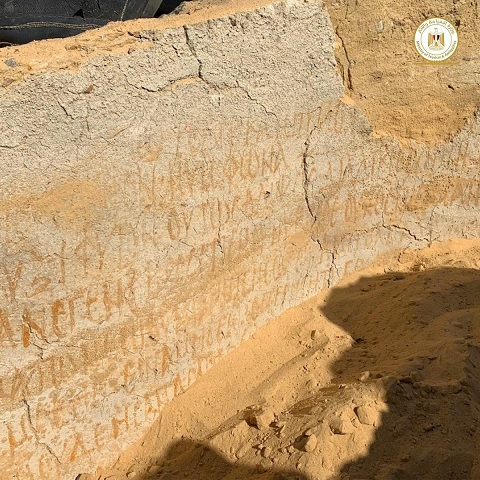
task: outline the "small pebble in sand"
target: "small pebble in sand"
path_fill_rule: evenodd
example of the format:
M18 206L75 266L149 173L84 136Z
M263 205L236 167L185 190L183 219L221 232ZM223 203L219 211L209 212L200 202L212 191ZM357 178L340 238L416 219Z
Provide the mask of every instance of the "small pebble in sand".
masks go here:
M317 438L315 434L310 434L312 435L308 436L303 446L303 450L306 452L310 452L314 451L316 447L318 442Z
M366 382L370 377L370 372L368 371L366 371L362 373L359 378L359 381L364 382Z
M366 406L359 406L354 409L354 411L360 423L364 425L375 425L375 422L377 418L376 412L373 408L369 408Z
M312 340L316 340L320 339L322 335L320 331L318 330L313 330L311 333L311 338Z
M263 458L269 458L272 452L272 448L270 447L264 447L262 450L261 454Z
M330 429L334 434L339 435L345 435L354 431L354 428L351 422L348 421L340 418L336 419L335 419L330 422Z
M9 67L16 67L18 65L15 59L11 58L8 59L4 61L5 62L3 63ZM86 476L85 478L87 478Z
M260 430L266 430L269 428L270 424L274 422L275 418L274 412L268 408L262 408L258 410L251 413L247 421L251 425L256 427Z

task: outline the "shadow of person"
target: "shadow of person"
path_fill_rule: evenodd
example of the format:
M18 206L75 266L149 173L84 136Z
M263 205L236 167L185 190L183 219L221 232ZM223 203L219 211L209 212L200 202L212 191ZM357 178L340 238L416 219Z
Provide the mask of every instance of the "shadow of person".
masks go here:
M480 329L480 271L466 268L436 268L430 270L365 277L345 287L333 288L321 310L326 317L349 333L355 341L353 347L343 354L332 366L335 384L344 385L366 383L384 385L387 410L379 414L380 421L375 423L374 438L366 456L343 465L339 479L362 480L463 480L480 478L477 430L480 408ZM364 410L354 422L360 427L369 422ZM362 401L360 397L354 410L358 414ZM366 407L375 409L375 404Z
M238 463L234 463L209 445L187 439L183 439L173 443L169 447L164 457L159 459L155 462L158 467L153 467L153 473L147 474L142 477L135 477L144 480L152 480L156 479L167 480L187 479L196 480L244 480L248 479L257 480L311 480L300 472L271 468L267 469L260 466L256 467L250 467Z

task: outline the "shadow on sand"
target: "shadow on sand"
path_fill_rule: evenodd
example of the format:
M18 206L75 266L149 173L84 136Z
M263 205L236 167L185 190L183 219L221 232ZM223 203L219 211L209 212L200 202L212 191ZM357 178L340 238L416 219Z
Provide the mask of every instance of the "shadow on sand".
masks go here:
M357 341L332 367L338 383L357 382L362 372L369 372L371 381L376 378L391 377L386 395L388 412L383 414L374 441L366 457L344 465L338 478L356 480L463 480L480 478L476 436L480 404L480 271L466 268L439 268L417 272L398 273L362 278L352 285L342 288L334 288L321 310L328 319L340 326Z
M355 344L331 366L336 383L356 383L363 372L369 371L368 383L388 378L386 397L389 412L383 413L367 456L342 466L338 479L361 480L471 480L480 478L477 448L477 421L480 409L480 279L480 271L466 268L438 268L424 271L388 274L363 278L345 287L333 288L325 303L319 308L328 319L341 327L355 339ZM197 480L243 479L310 480L305 475L294 471L256 469L233 463L210 447L199 442L183 440L174 444L163 458L157 459L162 471L142 476L141 480L174 480L186 478Z
M310 480L304 475L294 471L288 471L280 469L274 469L250 468L237 463L233 463L210 446L194 441L185 439L176 442L170 446L165 456L155 463L162 466L160 471L140 477L141 480L152 480L156 479L167 480L187 479L196 480L235 480L239 479L266 480Z

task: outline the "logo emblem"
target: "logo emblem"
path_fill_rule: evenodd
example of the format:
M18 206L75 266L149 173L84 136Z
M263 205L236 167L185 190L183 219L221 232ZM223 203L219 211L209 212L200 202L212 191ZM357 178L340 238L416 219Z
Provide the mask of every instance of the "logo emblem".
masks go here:
M415 46L419 54L428 61L439 62L444 61L451 57L456 51L458 44L458 35L454 26L446 20L439 18L434 18L424 21L418 28L415 35Z

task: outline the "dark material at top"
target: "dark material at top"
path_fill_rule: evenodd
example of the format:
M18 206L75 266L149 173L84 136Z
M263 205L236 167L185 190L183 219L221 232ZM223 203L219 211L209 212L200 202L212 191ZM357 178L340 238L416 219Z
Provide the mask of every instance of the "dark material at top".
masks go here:
M129 19L155 16L164 0L0 0L0 46L25 43L34 40L75 35L85 30L103 25L111 21L120 21Z

